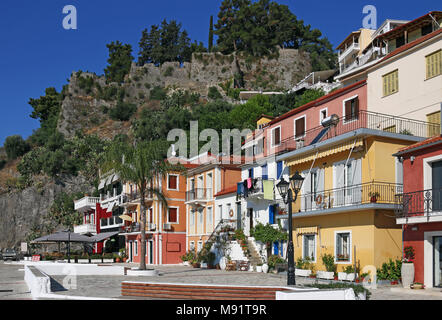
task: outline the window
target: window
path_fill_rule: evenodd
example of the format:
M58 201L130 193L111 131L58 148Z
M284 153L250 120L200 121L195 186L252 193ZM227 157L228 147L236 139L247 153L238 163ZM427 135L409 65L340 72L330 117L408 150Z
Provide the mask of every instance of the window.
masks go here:
M398 48L404 45L405 43L405 37L403 36L396 38L396 48Z
M148 223L153 223L153 209L152 207L148 209Z
M207 220L206 218L207 225L207 229L210 230L213 226L213 211L212 207L208 207L207 210Z
M189 222L190 226L194 226L195 222L195 211L191 210L190 213Z
M203 246L203 242L202 241L198 241L197 246L197 252L201 251Z
M297 119L295 119L295 138L300 138L305 136L306 118L305 116L304 116Z
M168 223L178 223L178 208L169 207L168 212L168 217L167 219Z
M313 262L316 261L316 236L313 234L307 234L303 236L303 257L304 259L308 258L312 260Z
M327 118L327 109L324 109L320 110L320 115L319 120L320 118L319 125L322 125L322 121L326 118Z
M254 172L253 168L250 168L248 171L248 177L250 178L254 178Z
M261 167L262 171L262 179L264 180L268 180L268 168L267 164Z
M427 119L427 122L432 123L428 125L427 132L428 137L432 137L441 133L441 111L439 111L429 114L426 115Z
M395 93L398 92L398 69L394 71L389 73L383 76L383 96L387 96Z
M433 31L432 24L433 23L430 23L426 25L421 28L421 32L422 36L424 36L432 32Z
M135 256L138 256L138 242L139 241L135 240L134 245L134 252Z
M272 146L276 146L280 145L281 141L281 128L280 126L275 128L272 131Z
M426 79L428 79L441 75L442 63L442 50L438 50L438 51L426 56Z
M336 234L335 251L336 261L339 262L351 262L351 236L350 232L337 232Z
M358 97L354 97L347 100L344 100L344 118L346 122L359 119L358 118L359 112L359 101Z
M230 205L230 203L226 205L226 214L225 216L228 220L230 217L231 203Z
M173 175L169 174L168 177L168 190L178 190L178 175Z
M195 241L190 241L189 246L189 250L194 251L195 249Z
M259 155L263 153L264 141L264 139L259 139L256 145L253 146L254 154L255 155Z

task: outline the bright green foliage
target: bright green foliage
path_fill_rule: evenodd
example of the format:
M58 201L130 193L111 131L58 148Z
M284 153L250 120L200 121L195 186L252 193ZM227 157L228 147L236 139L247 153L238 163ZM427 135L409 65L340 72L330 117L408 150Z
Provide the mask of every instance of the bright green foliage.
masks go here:
M136 105L119 101L115 107L111 109L110 108L109 114L110 118L115 121L128 121L136 111L137 109Z
M215 100L222 99L222 95L219 92L217 88L212 86L212 87L209 88L208 93L208 97L213 100Z
M337 266L334 261L335 259L335 257L333 255L329 254L325 254L321 256L322 260L322 261L326 268L326 271L329 272L334 272L336 275L337 270Z
M138 65L143 65L147 63L152 63L158 66L166 62L172 62L176 61L182 63L186 61L190 61L192 53L195 52L207 51L201 42L192 44L186 30L181 30L182 25L175 20L168 22L165 18L160 25L152 25L150 31L147 29L143 30L141 39L139 43L140 48L138 60Z
M224 0L221 4L215 33L218 37L217 45L220 51L226 54L236 51L243 51L254 56L263 56L275 51L278 47L300 49L307 51L311 54L314 71L334 68L336 64L336 56L330 43L326 38L322 38L322 33L316 29L312 30L310 25L305 26L303 21L298 19L289 9L287 5L281 5L273 1L267 0L252 1L248 0Z
M163 100L167 97L167 93L165 89L159 86L155 86L150 92L150 99L153 100Z
M29 144L25 141L23 139L20 135L14 135L6 138L4 145L4 146L8 159L12 160L17 158L23 155L28 152L30 148Z
M302 106L323 96L324 96L324 92L320 89L308 89L310 90L306 90L301 96L297 97L295 105L295 108L298 107Z
M239 128L244 127L252 130L256 128L256 119L262 114L266 114L273 108L270 104L268 96L261 95L257 95L249 99L246 104L240 105L236 105L230 114L231 121L234 127Z
M82 193L72 194L68 194L64 192L58 195L57 195L54 201L49 210L48 215L48 219L52 224L59 225L69 228L72 230L74 225L79 225L82 221L82 216L79 212L74 210L74 200L80 199L83 195Z
M267 263L270 268L275 268L276 264L283 263L286 261L281 257L278 255L272 255L270 256L269 257Z
M401 277L401 273L402 261L398 259L398 260L394 261L390 258L388 262L382 264L381 268L376 270L377 271L376 275L378 280L386 280L395 281L400 279Z
M131 64L133 60L132 52L132 48L130 44L123 44L119 41L109 43L107 47L109 51L108 65L106 69L104 70L107 82L114 82L121 83L124 81L124 77L130 72Z

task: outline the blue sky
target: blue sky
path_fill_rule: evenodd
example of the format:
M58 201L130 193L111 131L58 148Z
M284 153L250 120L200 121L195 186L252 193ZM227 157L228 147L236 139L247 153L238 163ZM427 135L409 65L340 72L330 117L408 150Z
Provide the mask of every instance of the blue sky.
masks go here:
M183 1L171 0L152 1L120 0L46 0L42 1L28 0L0 0L0 146L6 137L15 134L19 134L26 138L39 126L39 121L29 117L32 110L28 104L29 98L36 98L44 94L44 89L53 85L59 91L66 82L72 71L91 71L101 75L106 66L107 54L106 44L116 40L132 44L135 57L138 52L138 42L143 29L159 23L164 18L181 22L193 40L203 41L207 45L209 21L210 15L216 16L221 0L187 0ZM387 18L411 20L437 8L434 0L371 1L365 0L317 1L276 0L279 4L286 4L297 17L313 27L321 30L335 47L352 31L361 27L364 16L362 10L365 5L374 5L377 10L377 18L378 26ZM65 5L76 5L78 17L78 30L66 30L62 27L63 15L62 10Z

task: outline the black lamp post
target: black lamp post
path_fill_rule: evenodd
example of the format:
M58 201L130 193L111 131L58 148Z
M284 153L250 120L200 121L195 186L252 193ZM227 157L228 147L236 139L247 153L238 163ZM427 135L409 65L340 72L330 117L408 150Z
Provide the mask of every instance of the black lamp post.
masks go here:
M288 261L288 272L287 285L296 285L295 274L294 251L293 240L292 231L293 233L292 218L292 203L296 201L297 197L302 185L304 178L297 172L288 180L291 182L287 182L283 177L277 185L278 190L282 197L285 204L288 204L288 209L289 237L287 253ZM292 188L295 193L295 197L293 200Z

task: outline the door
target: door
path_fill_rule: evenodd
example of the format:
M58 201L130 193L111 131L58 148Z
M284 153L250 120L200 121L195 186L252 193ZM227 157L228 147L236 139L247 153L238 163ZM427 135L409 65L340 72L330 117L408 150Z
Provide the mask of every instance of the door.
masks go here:
M432 205L433 203L432 210L435 211L441 211L442 209L442 161L438 161L431 164L432 168Z
M434 287L442 287L442 254L441 256L442 248L442 237L435 237L433 238L434 250L433 258L434 264L433 268L434 276L433 274L434 283Z
M133 261L133 243L131 240L129 243L129 258L132 263Z
M242 218L241 207L241 203L239 202L237 202L237 228L238 230L242 229L242 225L241 222Z
M253 208L248 208L247 211L248 209L249 223L249 227L250 229L249 228L250 232L253 228Z
M150 240L148 241L149 251L148 249L149 258L149 262L150 264L154 264L153 257L153 242L154 241Z

